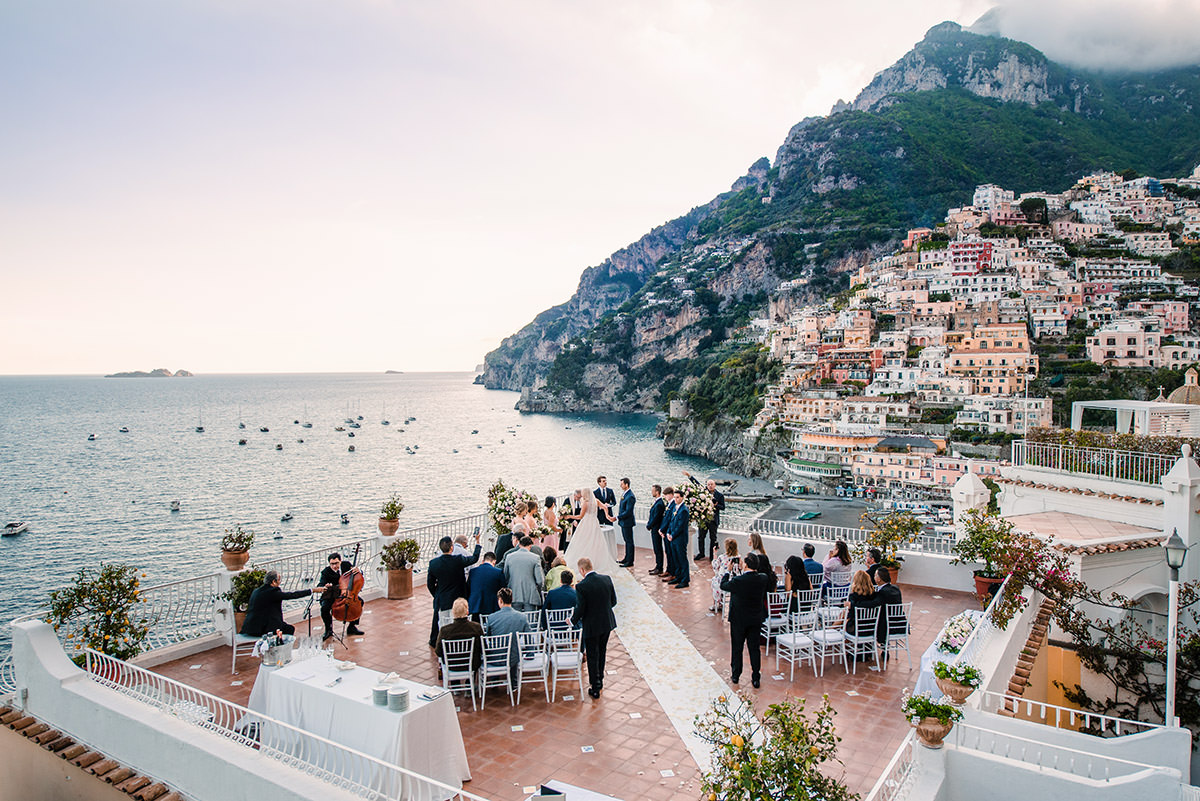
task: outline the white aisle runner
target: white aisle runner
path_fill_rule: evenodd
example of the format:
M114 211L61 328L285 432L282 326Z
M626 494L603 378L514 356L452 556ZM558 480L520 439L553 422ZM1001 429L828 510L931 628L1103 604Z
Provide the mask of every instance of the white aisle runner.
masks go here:
M612 576L618 600L615 610L618 626L616 633L701 770L708 771L711 767L711 747L694 733L694 718L707 712L713 700L722 695L731 695L729 687L708 662L632 575L624 569Z

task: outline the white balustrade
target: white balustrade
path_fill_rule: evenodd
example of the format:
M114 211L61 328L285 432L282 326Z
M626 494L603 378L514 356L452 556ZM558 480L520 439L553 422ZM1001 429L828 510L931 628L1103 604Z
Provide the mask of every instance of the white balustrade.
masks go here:
M1012 444L1012 462L1013 466L1042 468L1064 472L1090 475L1110 479L1148 485L1157 485L1174 464L1178 456L1102 448L1085 447L1018 440Z
M362 753L278 720L93 650L86 649L85 671L91 680L197 727L220 735L230 742L294 768L306 775L377 801L397 799L453 799L457 801L488 801L482 797Z
M866 542L871 529L835 526L795 521L783 521L733 515L723 516L721 520L721 533L726 534L745 534L753 532L765 535L797 540L830 543L841 539L851 546ZM936 534L919 534L915 540L898 549L900 553L948 555L952 553L953 537Z
M1121 759L1021 737L959 722L952 729L955 747L982 752L1046 769L1055 770L1098 781L1104 781L1141 772L1160 772L1178 775L1178 771L1173 768Z
M896 751L867 796L865 801L901 801L908 797L916 772L916 766L914 757L915 739L915 730L910 730Z
M983 691L981 709L988 712L1006 711L1025 719L1060 728L1067 728L1098 736L1122 736L1166 727L1160 724L1132 720L1035 701L1003 693Z

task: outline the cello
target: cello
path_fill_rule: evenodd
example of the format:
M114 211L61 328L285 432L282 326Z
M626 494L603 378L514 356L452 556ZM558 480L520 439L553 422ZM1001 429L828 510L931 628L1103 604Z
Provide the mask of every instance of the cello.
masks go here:
M361 569L356 566L361 544L355 546L353 558L354 565L351 570L341 575L339 582L339 596L333 603L330 610L333 619L344 622L360 620L364 605L359 595L365 585L365 577Z

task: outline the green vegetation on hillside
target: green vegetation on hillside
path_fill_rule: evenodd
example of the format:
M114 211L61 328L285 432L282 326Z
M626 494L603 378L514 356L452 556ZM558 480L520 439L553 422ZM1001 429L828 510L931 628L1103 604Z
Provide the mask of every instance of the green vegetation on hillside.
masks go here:
M771 359L765 348L754 347L733 354L719 364L711 364L687 394L686 398L693 414L707 423L722 415L748 426L762 407L761 395L767 384L777 382L783 370L779 361Z

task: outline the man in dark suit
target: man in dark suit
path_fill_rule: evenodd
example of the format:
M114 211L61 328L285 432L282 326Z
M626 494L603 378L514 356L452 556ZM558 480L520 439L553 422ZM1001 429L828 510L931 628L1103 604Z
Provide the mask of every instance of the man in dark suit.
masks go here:
M739 682L743 667L743 648L749 649L752 686L760 688L761 659L759 639L765 612L765 605L771 581L762 573L757 570L758 554L750 553L745 556L746 571L738 573L725 573L720 580L720 590L730 593L729 617L731 644L731 681L735 686Z
M597 501L597 516L600 526L609 526L615 521L610 508L616 504L615 492L607 486L607 480L605 476L598 476L597 481L598 487L592 492Z
M483 563L471 570L468 575L468 590L469 610L472 616L489 615L497 611L498 607L496 594L503 585L503 571L495 565L496 557L494 553L490 552L483 555Z
M619 564L623 567L632 567L634 563L634 538L633 531L635 522L634 513L636 498L630 487L630 479L622 478L619 483L623 491L618 510L617 521L621 531L625 547L625 553L623 559Z
M578 602L577 592L573 585L574 581L574 574L568 570L563 570L560 575L561 585L546 593L543 608L547 611L563 609L572 609L576 607Z
M593 572L590 558L580 558L577 564L583 577L577 587L577 603L572 618L572 624L582 627L582 644L586 659L589 683L588 695L594 699L598 699L603 688L607 644L610 632L616 628L616 620L613 611L617 601L614 585L610 577Z
M294 634L296 628L292 625L283 621L282 608L282 601L312 595L312 590L308 589L286 592L281 590L279 574L275 571L268 571L265 575L263 584L252 592L248 604L247 612L240 633L249 636L259 636L279 630L286 634Z
M871 599L872 605L881 607L877 627L877 643L886 644L888 625L887 609L888 605L903 603L900 589L891 583L891 574L889 569L880 565L875 573L876 590Z
M679 588L684 588L690 586L690 565L688 557L688 528L690 520L688 508L685 503L684 495L681 489L674 490L675 507L668 530L668 540L673 551L675 562L674 579L668 583Z
M706 482L705 486L712 496L714 503L714 513L706 531L698 532L698 551L695 557L696 561L707 559L711 561L713 553L716 547L720 522L720 514L725 508L725 497L716 487L716 481L710 478ZM699 486L699 483L693 475L684 470L684 473L694 485Z
M651 541L655 559L655 567L648 572L652 575L662 575L664 564L664 557L663 538L661 532L665 509L665 504L661 496L662 492L660 485L654 484L651 491L653 500L648 516L647 528L650 533Z
M662 537L666 563L665 573L661 576L662 580L668 582L674 580L676 568L674 548L669 539L670 524L677 507L674 500L674 489L669 486L664 489L664 498L665 502L663 519L660 528Z
M340 580L343 575L353 570L355 565L341 558L339 553L329 554L327 567L323 569L318 579L318 589L322 589L323 593L320 603L320 613L324 626L322 642L333 637L333 626L332 609L334 602L341 596ZM365 633L362 629L358 627L359 620L349 621L346 634L359 636Z
M475 532L475 545L471 557L452 555L453 542L450 537L443 537L439 542L440 555L430 561L427 572L427 586L433 598L434 609L429 644L432 649L436 646L437 636L443 622L441 613L451 610L455 599L467 597L468 589L464 571L466 567L477 562L480 556L480 534L478 528ZM448 618L445 623L452 622Z

